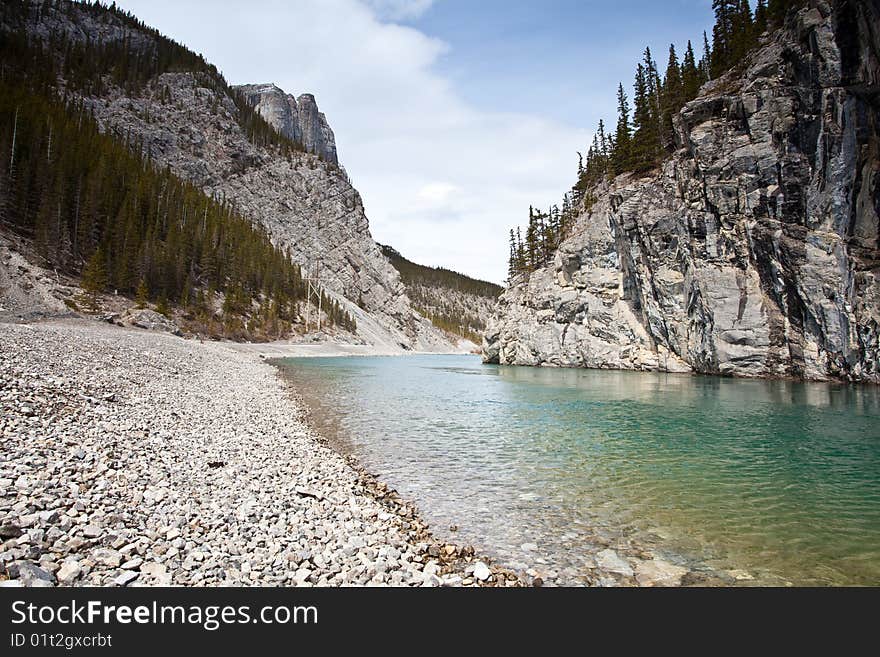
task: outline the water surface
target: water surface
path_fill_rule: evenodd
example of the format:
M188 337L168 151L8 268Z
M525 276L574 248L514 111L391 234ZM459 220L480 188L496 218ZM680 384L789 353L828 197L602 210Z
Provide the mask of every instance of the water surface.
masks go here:
M606 546L637 552L640 548L685 565L722 572L745 571L756 583L814 585L880 584L880 390L876 387L730 379L669 374L483 366L474 356L409 356L405 357L288 359L277 362L312 408L317 428L343 441L370 470L417 504L438 535L474 544L516 568L534 568L565 583L587 582L594 553Z

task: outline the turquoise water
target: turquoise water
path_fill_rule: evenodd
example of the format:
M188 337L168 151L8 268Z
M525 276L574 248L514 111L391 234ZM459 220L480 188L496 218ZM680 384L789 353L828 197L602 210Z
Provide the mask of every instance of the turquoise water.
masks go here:
M536 568L569 583L587 581L592 554L608 545L630 552L644 550L690 566L719 573L746 571L749 583L812 585L880 584L880 390L876 387L755 381L668 374L485 366L474 356L415 356L388 358L287 359L277 363L313 409L316 427L343 442L369 469L418 505L438 535L475 544L516 568Z

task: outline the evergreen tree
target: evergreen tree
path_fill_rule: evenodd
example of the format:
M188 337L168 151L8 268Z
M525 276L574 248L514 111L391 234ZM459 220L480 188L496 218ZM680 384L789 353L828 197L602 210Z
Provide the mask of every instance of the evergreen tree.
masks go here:
M104 291L107 286L106 258L102 249L98 248L89 259L82 272L81 285L87 296L89 306L94 309L97 304L97 296Z
M512 280L518 273L517 245L514 230L510 228L509 258L508 275L508 280Z
M609 151L608 139L605 130L604 121L600 118L597 131L600 149L600 155L602 159L602 166L603 172L604 174L607 170Z
M159 299L156 306L156 312L170 318L171 313L167 298L163 294Z
M661 111L661 82L657 65L652 56L650 48L646 47L644 54L644 60L646 92L649 105L649 113L650 119L653 123L653 134L656 135L659 130Z
M149 293L144 279L140 279L136 293L136 304L137 308L141 309L146 308L147 303L149 299Z
M712 71L713 61L712 57L713 55L706 32L704 30L703 35L703 52L700 64L700 67L704 81L707 81L713 79Z
M520 273L526 271L527 264L525 247L520 227L517 227L517 271Z
M739 0L713 0L712 6L715 14L715 23L713 28L712 55L710 66L712 77L716 78L723 74L733 63L734 43L734 29L739 8Z
M617 127L614 138L615 147L612 159L612 164L615 175L631 170L632 163L631 144L631 131L629 114L630 110L627 97L621 82L618 88L618 116Z
M673 116L681 109L685 101L684 89L681 70L674 44L670 44L669 57L663 85L661 109L661 145L666 149L671 150L674 146Z
M690 40L688 41L687 48L682 64L681 78L682 84L682 95L684 102L688 102L696 97L703 81L700 71L697 66L694 51Z
M733 28L731 40L731 58L730 67L741 61L756 43L756 39L751 8L748 0L738 0L733 17Z
M653 102L648 81L650 74L643 64L638 63L634 87L633 134L631 146L631 164L636 171L645 171L654 165L659 148L658 132L653 110Z
M768 27L768 18L766 0L758 0L754 16L756 37L764 33Z
M537 217L533 207L529 207L529 220L526 233L526 245L527 265L528 271L533 271L539 267L539 256L540 250L538 224Z
M781 26L784 22L789 9L803 2L803 0L768 0L767 9L767 13L768 23L775 27Z

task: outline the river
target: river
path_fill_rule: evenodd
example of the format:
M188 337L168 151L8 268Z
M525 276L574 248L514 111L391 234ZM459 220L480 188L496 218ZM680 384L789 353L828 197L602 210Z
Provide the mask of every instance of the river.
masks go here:
M690 568L710 570L739 583L787 585L880 585L880 389L876 387L733 379L672 374L486 366L476 356L419 356L285 359L275 362L312 409L315 428L355 454L365 467L417 504L438 536L475 545L512 568L535 570L563 584L586 583L596 552L606 547L647 552Z

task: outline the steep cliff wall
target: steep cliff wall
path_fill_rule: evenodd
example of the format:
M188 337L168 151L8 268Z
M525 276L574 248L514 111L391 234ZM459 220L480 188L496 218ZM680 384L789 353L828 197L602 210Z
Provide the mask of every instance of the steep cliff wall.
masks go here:
M483 345L486 361L510 364L683 371L737 375L880 381L880 92L880 10L877 2L813 2L795 15L736 71L710 83L675 118L678 151L658 170L644 177L620 176L592 192L597 201L584 211L550 266L514 282L501 299Z

